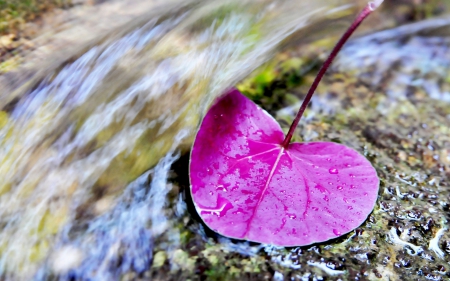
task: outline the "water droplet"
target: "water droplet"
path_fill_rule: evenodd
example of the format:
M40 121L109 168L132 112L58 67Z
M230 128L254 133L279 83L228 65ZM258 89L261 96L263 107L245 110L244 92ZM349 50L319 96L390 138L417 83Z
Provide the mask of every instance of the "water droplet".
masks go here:
M350 185L350 189L354 189L356 187L354 185Z
M211 190L209 193L209 195L213 195L214 194Z
M337 236L340 236L341 234L341 232L336 229L333 229L333 233Z
M294 214L287 214L290 219L296 219L296 215Z
M355 175L353 174L349 174L349 175L351 178L355 178Z
M343 198L343 199L345 203L349 203L348 199L347 198Z
M338 174L338 169L334 168L330 168L329 171L330 174Z
M311 209L315 211L318 211L320 209L317 207L312 207Z
M213 173L212 169L208 168L207 169L207 173L210 175L214 174Z
M360 215L361 215L361 212L358 212L355 214Z
M349 164L345 164L346 167L351 167L351 165Z
M285 219L287 218L283 218L282 220L283 226L285 224L287 220Z
M368 196L368 193L366 192L365 191L364 196Z
M196 205L199 210L201 214L209 214L214 215L218 217L222 217L226 214L228 210L229 210L234 207L233 206L229 201L225 199L220 197L220 194L217 199L217 202L216 207L211 208L209 207L204 207L200 205Z
M333 183L332 182L328 182L329 185L333 185Z
M328 158L325 160L330 161L331 161L331 158Z
M337 186L338 191L339 190L342 190L344 188L341 186Z
M220 117L223 117L224 115L225 114L220 114Z
M285 194L286 192L286 190L281 190L280 193Z
M353 207L352 206L348 206L347 209L349 210L353 210Z
M327 201L328 203L329 199L327 196L326 196L324 196L323 200Z
M219 185L216 187L216 191L220 191L227 192L227 190L223 185Z

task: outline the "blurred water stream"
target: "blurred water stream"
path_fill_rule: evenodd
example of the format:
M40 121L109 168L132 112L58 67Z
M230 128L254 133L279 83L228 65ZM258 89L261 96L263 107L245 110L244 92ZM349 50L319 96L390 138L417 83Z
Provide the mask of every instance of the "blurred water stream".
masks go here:
M0 215L2 227L0 234L0 273L4 280L45 280L53 278L64 280L117 280L130 272L144 273L151 264L153 244L158 243L172 258L180 242L179 234L167 217L166 206L171 186L167 181L170 166L177 157L179 149L188 148L201 117L214 98L266 61L289 35L308 39L301 31L308 27L329 23L350 14L344 1L307 1L255 0L251 1L194 1L177 9L160 9L157 15L149 16L145 24L136 27L119 38L105 42L87 50L77 58L48 72L43 79L20 95L10 97L4 92L1 100L3 109L0 113ZM181 210L185 208L181 200L177 206Z

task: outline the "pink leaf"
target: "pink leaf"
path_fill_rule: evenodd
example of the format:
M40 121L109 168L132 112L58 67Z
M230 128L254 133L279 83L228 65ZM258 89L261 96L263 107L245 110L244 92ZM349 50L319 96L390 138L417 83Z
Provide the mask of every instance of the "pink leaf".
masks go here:
M376 172L367 159L354 150L343 145L329 142L290 143L286 149L282 146L284 135L278 123L266 112L236 90L232 90L217 101L206 115L198 133L192 150L190 168L191 189L193 201L200 216L211 229L225 236L281 246L299 246L328 240L349 232L362 224L372 210L377 198L379 182Z

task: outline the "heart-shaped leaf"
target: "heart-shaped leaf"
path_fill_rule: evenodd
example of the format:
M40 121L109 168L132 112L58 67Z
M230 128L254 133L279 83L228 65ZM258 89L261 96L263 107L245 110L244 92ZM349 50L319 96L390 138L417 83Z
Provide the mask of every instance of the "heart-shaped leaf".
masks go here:
M359 226L367 217L373 208L377 197L379 181L375 170L367 160L356 151L341 144L326 142L292 143L285 149L281 144L284 138L283 132L277 122L266 112L236 90L232 90L214 104L205 117L196 138L191 154L190 173L192 197L197 210L203 220L211 229L225 236L281 246L299 246L327 240L348 232Z
M379 180L375 170L365 158L354 150L343 145L326 142L290 143L293 134L319 82L339 51L357 27L384 0L375 0L367 5L340 39L321 68L306 96L285 138L279 124L266 112L236 90L232 90L216 102L206 115L200 128L192 149L190 168L191 191L195 206L202 219L209 227L225 236L281 246L301 246L334 238L350 231L359 226L367 217L374 207L378 192Z

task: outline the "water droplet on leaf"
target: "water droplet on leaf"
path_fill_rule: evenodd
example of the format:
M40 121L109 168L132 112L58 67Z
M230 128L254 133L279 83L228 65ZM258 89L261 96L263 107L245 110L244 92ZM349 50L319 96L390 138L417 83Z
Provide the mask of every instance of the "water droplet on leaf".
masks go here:
M329 171L330 174L338 174L338 169L334 168L330 168Z

